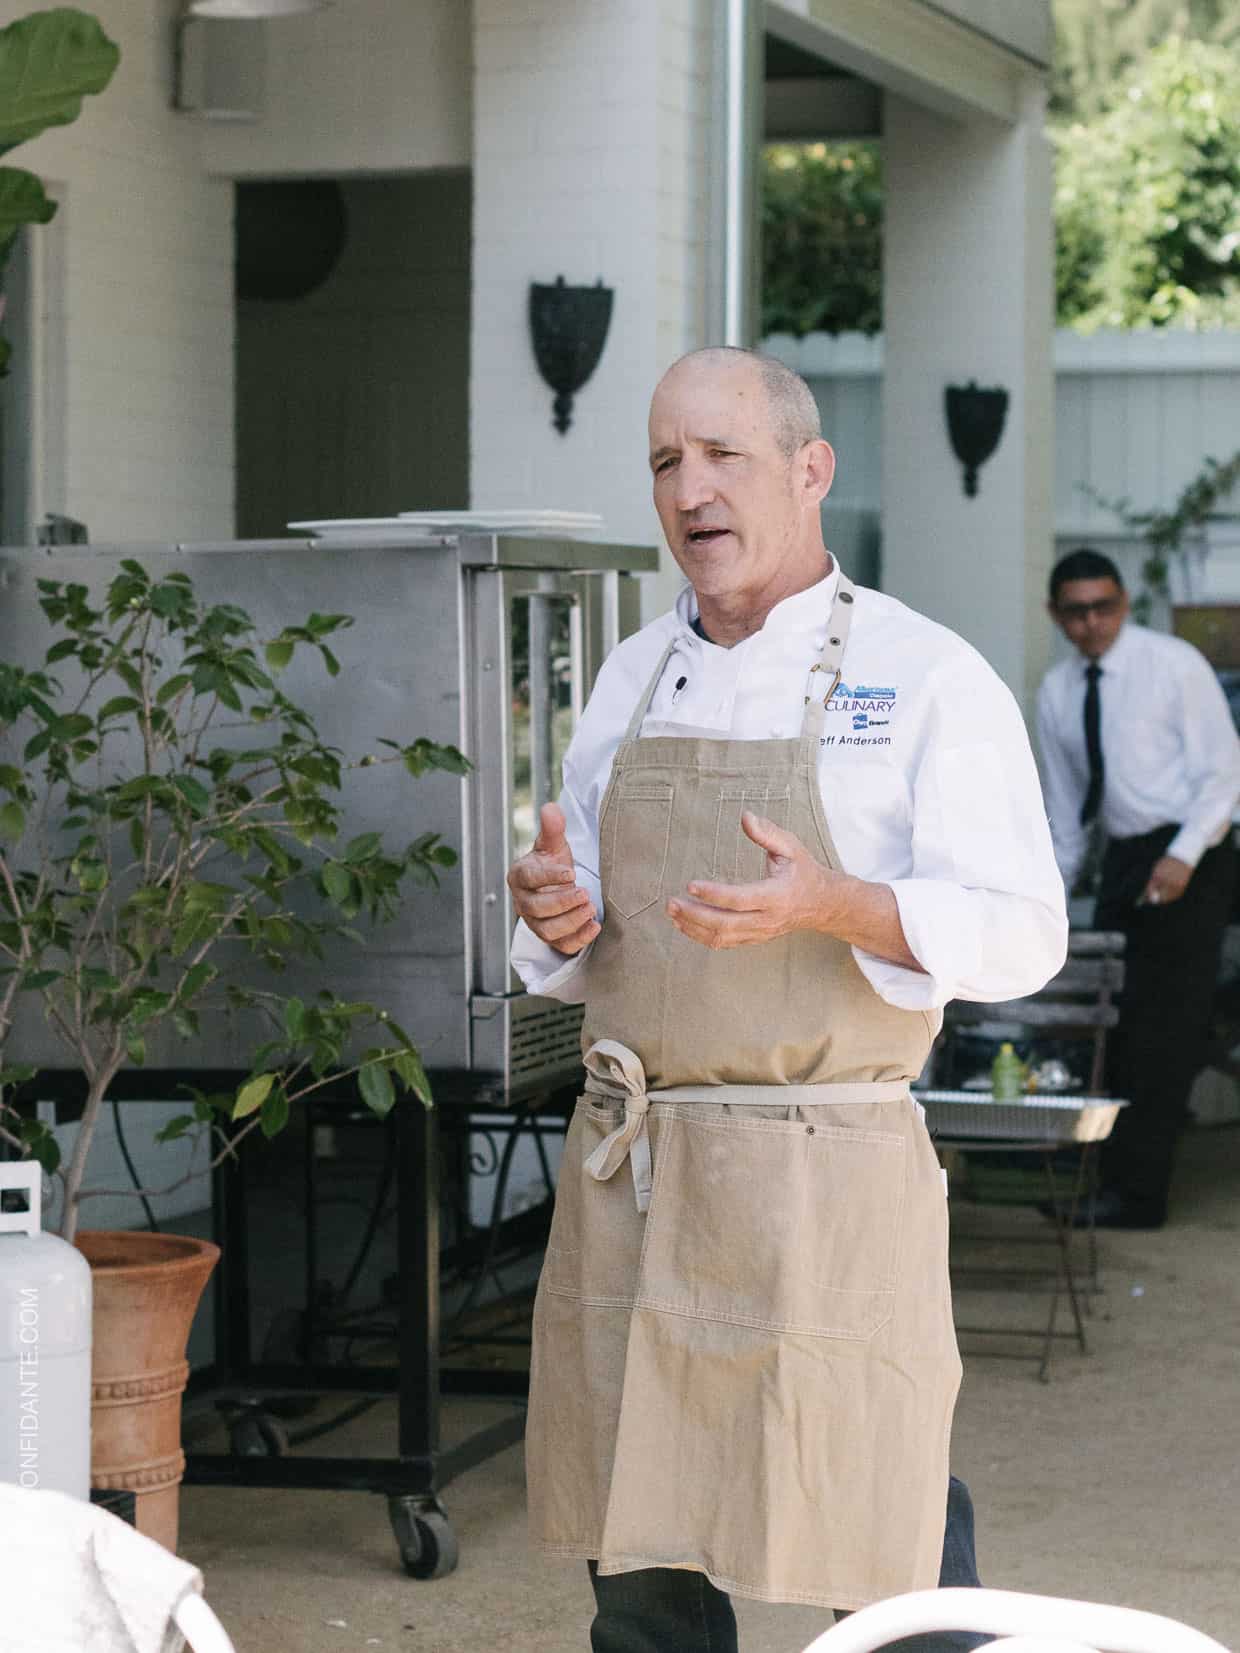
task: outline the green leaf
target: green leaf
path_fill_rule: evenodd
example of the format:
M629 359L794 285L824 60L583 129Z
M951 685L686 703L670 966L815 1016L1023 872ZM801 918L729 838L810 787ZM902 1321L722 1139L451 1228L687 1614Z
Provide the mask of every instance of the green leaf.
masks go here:
M34 1159L49 1176L59 1168L61 1157L59 1143L49 1127L37 1120L23 1119L18 1128L18 1134L30 1157Z
M395 1092L390 1073L384 1063L386 1059L367 1060L359 1070L358 1081L361 1094L368 1107L380 1118L385 1117L395 1103Z
M210 807L211 800L209 792L200 782L191 776L182 774L172 776L172 785L183 797L195 816L201 816L207 813Z
M79 858L74 861L72 868L83 892L96 893L105 889L108 883L108 872L106 864L100 860Z
M110 717L119 716L141 710L141 702L133 696L119 696L109 700L99 709L98 720L101 722Z
M272 1090L276 1076L270 1072L256 1076L245 1082L238 1090L232 1112L232 1119L237 1120L250 1116L263 1105Z
M69 124L79 117L84 95L100 93L111 81L121 54L93 16L71 8L61 7L21 17L0 32L0 153L36 136L51 126Z
M218 973L217 967L204 959L190 969L183 980L177 994L178 1001L184 1004L198 994Z
M282 1086L273 1090L262 1104L260 1116L260 1128L264 1136L270 1139L280 1132L287 1123L289 1115L289 1103L287 1095Z
M21 984L21 991L42 991L63 977L63 971L51 969L30 972L23 976Z
M324 886L330 899L339 906L345 906L349 901L352 893L353 883L352 876L347 868L340 862L330 861L323 866L322 877Z
M418 1053L409 1048L399 1051L393 1060L393 1067L407 1088L415 1094L424 1105L431 1106L433 1099L430 1082Z
M362 862L372 857L381 847L382 840L379 832L369 832L359 835L350 840L345 850L344 859L351 863Z
M289 664L295 651L295 642L280 638L268 643L265 648L265 656L268 663L274 670L282 670Z
M131 1061L137 1066L144 1066L146 1058L146 1041L139 1033L127 1030L125 1036L125 1046Z
M0 1086L14 1085L24 1083L34 1078L38 1070L33 1064L17 1063L0 1068Z
M23 754L25 761L30 762L43 754L51 745L51 736L48 730L44 729L36 733L25 745Z
M55 214L58 206L47 197L42 184L36 176L22 169L0 166L0 259L6 254L21 228L29 224L46 224Z
M162 1143L170 1142L182 1138L188 1131L196 1126L199 1122L193 1113L175 1117L167 1122L155 1135L155 1141Z
M45 663L50 664L56 663L75 654L80 646L79 641L76 637L67 637L52 645L48 650L45 656Z
M10 801L0 808L0 836L15 839L20 838L25 828L26 821L25 812L17 803Z
M183 691L190 683L189 674L179 673L168 679L159 689L155 698L158 705L163 706Z
M323 644L318 644L319 649L330 676L334 678L340 674L340 663L330 648Z
M307 1010L304 1002L294 996L286 1001L283 1008L284 1024L290 1040L295 1043L300 1042L304 1037Z
M79 713L72 713L56 718L52 727L53 738L69 741L90 733L94 727L93 721L89 716Z

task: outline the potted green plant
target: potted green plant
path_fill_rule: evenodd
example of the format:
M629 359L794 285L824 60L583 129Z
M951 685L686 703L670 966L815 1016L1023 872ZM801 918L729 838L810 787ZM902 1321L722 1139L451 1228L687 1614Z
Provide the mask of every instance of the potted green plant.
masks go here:
M6 153L50 127L71 123L80 115L83 96L104 90L119 63L119 51L93 16L69 7L31 13L0 29L0 154ZM48 198L40 180L26 169L0 165L0 274L22 227L49 222L58 205ZM11 347L0 334L0 378L6 373Z
M328 640L352 624L349 616L315 614L263 641L249 615L232 604L203 605L183 571L154 578L137 561L125 560L97 605L85 585L39 580L40 606L54 630L39 670L0 663L0 1132L10 1148L33 1156L64 1184L62 1231L94 1260L97 1299L105 1304L120 1261L133 1258L144 1308L154 1307L155 1332L96 1337L93 1449L100 1471L128 1480L147 1502L145 1529L174 1544L184 1338L216 1252L205 1242L139 1234L78 1234L90 1156L104 1099L123 1066L143 1064L154 1036L196 1040L209 1014L244 1015L264 1024L242 1083L226 1094L196 1093L160 1135L207 1134L216 1164L250 1133L278 1134L299 1102L351 1074L370 1109L385 1116L402 1090L430 1104L428 1079L415 1044L383 1006L342 999L327 986L313 999L281 990L283 967L356 942L355 919L390 920L409 880L432 881L457 858L431 831L394 850L375 832L339 842L342 782L349 768L395 763L414 778L431 769L465 772L460 752L422 739L384 742L352 764L320 738L312 713L281 691L279 677L299 649L316 652L330 678L340 669ZM18 1007L33 998L84 1083L85 1108L65 1164L55 1134L13 1101L13 1088L31 1082L35 1070L8 1046ZM183 1252L178 1311L147 1303L154 1276L145 1257ZM136 1403L147 1405L160 1438L153 1447L131 1443ZM135 1372L132 1360L146 1340L152 1373ZM118 1450L136 1467L118 1468Z

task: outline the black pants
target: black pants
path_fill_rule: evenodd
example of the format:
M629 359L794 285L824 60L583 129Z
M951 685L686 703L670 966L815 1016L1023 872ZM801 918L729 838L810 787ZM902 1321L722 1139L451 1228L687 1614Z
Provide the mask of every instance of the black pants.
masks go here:
M1103 1182L1160 1221L1165 1215L1177 1140L1185 1120L1190 1087L1202 1065L1224 929L1233 903L1237 858L1229 838L1203 855L1182 899L1165 905L1136 905L1156 861L1163 856L1179 828L1169 824L1143 836L1112 841L1106 850L1095 919L1097 929L1124 931L1127 942L1120 1020L1109 1042L1107 1077L1111 1094L1129 1099L1102 1154Z
M591 1653L737 1653L737 1627L729 1596L697 1571L657 1568L599 1577L594 1563L589 1564L598 1612L591 1628ZM939 1587L978 1587L972 1502L966 1484L952 1476L949 1485L946 1527ZM889 1645L906 1653L963 1653L992 1638L978 1635L938 1633L907 1638Z

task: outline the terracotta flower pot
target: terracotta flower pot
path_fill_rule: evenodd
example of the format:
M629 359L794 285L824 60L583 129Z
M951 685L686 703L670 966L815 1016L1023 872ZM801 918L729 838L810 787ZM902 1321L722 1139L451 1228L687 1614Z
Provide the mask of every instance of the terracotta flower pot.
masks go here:
M185 1466L181 1444L181 1399L189 1371L185 1355L189 1331L203 1290L220 1254L212 1242L183 1236L139 1231L83 1231L75 1241L92 1269L93 1309L91 1486L133 1491L137 1529L174 1551L177 1544L179 1487Z

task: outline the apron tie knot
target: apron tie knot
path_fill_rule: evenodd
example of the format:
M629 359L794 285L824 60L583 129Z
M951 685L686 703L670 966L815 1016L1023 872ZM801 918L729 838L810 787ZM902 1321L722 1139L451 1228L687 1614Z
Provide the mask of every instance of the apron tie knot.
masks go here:
M632 1050L616 1041L604 1039L596 1042L585 1055L586 1093L624 1102L624 1121L597 1145L585 1162L587 1170L596 1181L609 1180L626 1160L630 1160L637 1209L644 1213L649 1207L652 1188L652 1163L647 1118L650 1103L646 1088L646 1076L640 1059Z

